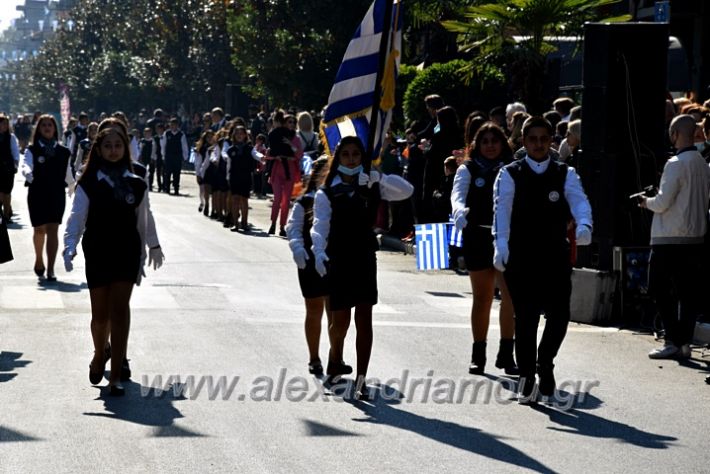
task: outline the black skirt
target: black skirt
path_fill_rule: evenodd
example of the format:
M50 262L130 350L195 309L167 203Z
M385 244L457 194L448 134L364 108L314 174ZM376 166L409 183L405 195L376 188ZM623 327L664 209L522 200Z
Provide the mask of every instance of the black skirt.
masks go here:
M465 227L463 235L463 250L466 267L468 271L479 271L493 268L493 257L494 253L493 238L490 228L470 224L471 228Z
M115 282L125 282L136 283L140 268L141 251L140 246L140 240L131 242L126 241L120 245L114 245L110 247L103 247L99 244L92 245L92 241L81 240L86 263L85 272L88 287L92 289L108 285Z
M230 190L233 195L235 195L248 198L250 195L252 186L252 182L251 173L247 172L243 172L239 174L233 174L230 178Z
M65 200L66 196L64 187L55 187L51 188L43 186L41 187L30 183L28 191L28 207L32 226L36 227L50 223L57 224L61 224L63 220L63 216L65 209Z
M330 310L342 310L349 309L361 304L376 305L378 300L376 252L368 252L353 255L331 256L328 265L328 281Z
M12 169L0 166L0 193L6 194L10 194L12 192L14 185L14 181L15 175L14 168Z
M315 264L313 256L309 249L309 259L307 262L305 269L298 269L298 278L303 298L314 298L323 297L328 295L328 282L329 276L321 277L315 269Z

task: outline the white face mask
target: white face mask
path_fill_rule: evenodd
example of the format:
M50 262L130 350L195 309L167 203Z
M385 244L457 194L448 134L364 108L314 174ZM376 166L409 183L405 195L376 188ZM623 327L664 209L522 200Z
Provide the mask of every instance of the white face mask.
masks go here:
M706 142L698 142L693 144L696 147L697 151L702 153L704 150L706 146Z

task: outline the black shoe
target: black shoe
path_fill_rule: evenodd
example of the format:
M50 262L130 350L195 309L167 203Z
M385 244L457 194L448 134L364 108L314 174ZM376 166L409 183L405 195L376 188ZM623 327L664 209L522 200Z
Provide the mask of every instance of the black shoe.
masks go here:
M92 385L96 385L100 383L104 376L105 368L106 364L109 359L104 355L104 359L100 371L94 372L90 362L89 369L89 380Z
M245 222L244 221L241 225L241 230L246 233L250 232L249 231L249 224Z
M228 217L224 219L223 223L223 227L226 228L231 228L233 225L231 219Z
M118 384L114 384L116 385L109 385L109 394L112 396L124 396L125 394L125 389L122 385Z
M479 341L473 343L472 347L472 351L471 362L469 366L469 374L481 375L484 373L486 361L486 348L487 344L486 341Z
M273 235L275 234L275 224L272 224L269 229L268 232L268 234Z
M45 269L46 271L45 267L35 267L34 270L35 274L39 277L43 277L44 275Z
M287 235L284 227L281 227L280 229L279 236L284 237L288 236Z
M125 381L130 380L131 376L131 371L130 366L128 360L124 357L121 368L120 380Z
M710 384L710 376L708 376L707 378L706 376L705 382L706 384Z
M216 219L220 222L224 222L225 220L225 216L220 214L221 215L217 215Z
M495 365L498 368L504 370L506 374L512 376L519 375L520 371L516 364L513 354L514 348L514 339L501 339Z
M537 371L539 379L539 391L541 395L549 397L554 395L556 387L556 384L553 371L554 365L550 363L544 364L537 363Z
M231 233L232 232L237 232L241 229L237 226L235 225L230 228Z
M308 369L309 373L318 376L323 375L323 367L321 362L320 359L316 359L308 363Z
M48 272L46 279L47 282L56 282L57 280L56 276L53 274L49 274Z
M204 207L203 214L204 216L209 217L210 214L209 209L209 205L207 205Z
M351 366L345 364L344 361L335 362L333 361L328 361L327 373L329 376L342 375L346 375L351 374L353 370Z
M203 212L204 206L205 205L201 204L198 207L198 212Z
M218 215L217 215L216 211L213 210L209 217L212 219L218 219Z
M518 383L518 403L523 404L527 404L536 403L535 390L535 378L534 374L530 374L526 376L521 376Z
M363 401L371 401L372 399L372 395L370 391L367 386L363 384L363 386L357 390L356 391L354 397L356 400Z

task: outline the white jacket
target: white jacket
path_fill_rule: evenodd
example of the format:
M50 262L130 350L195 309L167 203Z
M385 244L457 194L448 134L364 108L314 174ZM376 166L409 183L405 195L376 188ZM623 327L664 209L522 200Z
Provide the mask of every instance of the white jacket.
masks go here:
M646 207L654 213L651 231L651 245L678 244L690 244L703 243L707 227L709 198L710 194L710 169L698 151L694 147L682 150L679 154L669 159L664 168L658 193L655 197L646 199Z

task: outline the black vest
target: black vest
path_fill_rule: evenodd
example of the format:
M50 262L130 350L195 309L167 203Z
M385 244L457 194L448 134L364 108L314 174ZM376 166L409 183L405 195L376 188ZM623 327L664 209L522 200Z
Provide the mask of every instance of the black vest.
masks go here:
M366 186L351 186L343 183L323 189L329 199L332 211L328 241L326 252L329 256L338 256L349 260L356 259L360 255L376 251L379 247L373 229L380 201L379 185L375 184L371 189ZM352 197L349 193L354 190Z
M33 160L33 181L29 186L54 189L65 187L66 172L69 163L70 155L69 149L56 143L54 147L48 154L43 146L37 143L28 147L32 154Z
M142 178L136 176L124 177L131 191L121 198L117 197L113 187L105 180L98 180L95 174L91 176L84 176L80 179L79 183L89 199L89 210L86 223L86 229L82 240L83 246L110 252L112 248L121 253L127 249L140 253L141 240L137 228L137 209L146 193L147 185Z
M238 174L249 174L255 169L256 161L251 156L252 147L245 143L241 148L241 153L239 145L234 144L228 149L227 153L231 161L230 171L230 175L234 176Z
M79 146L80 146L84 153L84 160L88 159L88 155L90 151L92 145L92 141L87 138L85 138L79 142Z
M78 146L81 141L87 138L88 134L88 131L86 127L77 126L73 130L75 137L74 148L71 152L75 155L78 150Z
M154 145L156 148L156 161L158 161L162 160L162 152L160 144L160 136L154 136L153 139Z
M180 131L174 134L169 131L165 133L166 140L165 155L164 159L174 161L182 161L182 151L182 141L183 133Z
M564 194L564 190L568 169L566 164L551 160L546 171L539 175L535 173L524 159L513 162L505 167L515 184L515 193L511 216L509 245L511 258L516 254L518 258L522 255L527 259L537 256L544 258L551 252L564 256L567 252L567 225L570 218L570 209Z
M140 142L140 162L146 165L150 162L151 158L153 143L153 139L149 139L143 138Z
M506 163L502 160L488 160L484 158L478 157L464 163L471 176L469 188L466 198L466 205L470 210L467 216L468 224L465 230L473 230L478 226L491 226L493 222L493 189L494 183L499 171Z
M14 159L12 155L11 148L11 141L12 135L8 132L0 135L0 165L5 173L9 173L11 174L15 172L15 164Z

